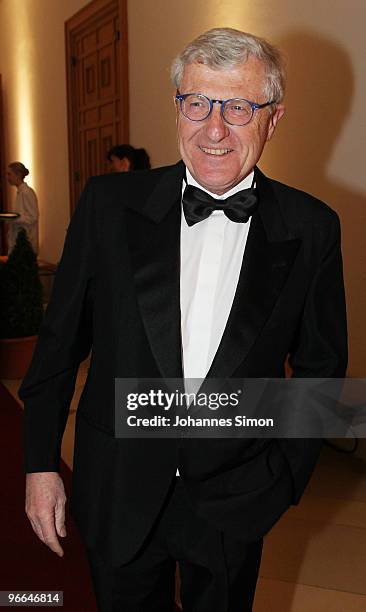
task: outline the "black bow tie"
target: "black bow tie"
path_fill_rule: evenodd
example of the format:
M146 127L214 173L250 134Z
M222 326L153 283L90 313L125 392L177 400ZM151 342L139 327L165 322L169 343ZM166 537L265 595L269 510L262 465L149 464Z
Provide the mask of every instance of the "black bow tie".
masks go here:
M223 210L224 214L232 221L240 223L246 223L257 207L258 199L254 192L253 186L248 189L242 190L225 199L216 199L204 191L191 185L186 185L182 199L184 214L189 227L209 217L214 210Z

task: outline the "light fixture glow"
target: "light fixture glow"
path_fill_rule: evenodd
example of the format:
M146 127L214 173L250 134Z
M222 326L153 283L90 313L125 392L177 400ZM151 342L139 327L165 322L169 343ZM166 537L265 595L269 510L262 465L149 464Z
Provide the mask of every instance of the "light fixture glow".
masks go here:
M32 75L35 66L34 47L33 41L34 37L32 34L26 9L27 5L21 7L22 18L17 21L18 34L17 41L14 49L15 87L15 120L16 132L15 147L17 159L30 169L29 184L33 186L37 183L35 179L36 171L34 164L34 135L33 131L34 121L34 112L33 103L34 97Z

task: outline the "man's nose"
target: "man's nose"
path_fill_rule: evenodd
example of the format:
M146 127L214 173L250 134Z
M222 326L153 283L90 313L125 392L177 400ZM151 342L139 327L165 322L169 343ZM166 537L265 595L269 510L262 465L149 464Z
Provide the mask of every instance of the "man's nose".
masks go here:
M221 105L214 102L212 110L209 116L205 122L205 130L208 137L212 142L219 142L228 136L230 132L228 124L224 120L221 113Z

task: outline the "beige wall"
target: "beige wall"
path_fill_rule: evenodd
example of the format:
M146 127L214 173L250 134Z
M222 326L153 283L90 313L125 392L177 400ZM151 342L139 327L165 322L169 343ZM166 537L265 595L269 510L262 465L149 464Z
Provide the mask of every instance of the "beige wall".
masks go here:
M289 85L287 99L287 113L261 162L262 169L272 176L317 195L338 211L342 222L350 337L350 376L365 376L366 352L366 327L363 322L366 309L366 255L365 251L366 183L365 161L366 127L364 117L364 102L366 96L364 34L366 3L362 0L319 0L315 2L299 0L208 0L128 0L131 122L131 143L136 146L146 146L155 166L173 162L178 158L175 141L172 90L169 80L169 62L186 42L204 30L216 26L229 26L251 31L279 44L289 57ZM0 70L4 76L5 106L8 121L7 142L9 159L19 158L32 166L32 181L36 188L41 203L41 256L55 262L59 257L69 218L64 45L64 21L87 2L79 0L0 0Z
M66 81L64 35L64 22L86 4L85 0L0 0L0 71L3 77L4 110L6 122L6 152L8 161L21 160L32 172L26 180L37 192L40 210L40 257L54 262L59 259L69 219L69 194L66 101ZM9 202L15 197L15 189L9 188Z

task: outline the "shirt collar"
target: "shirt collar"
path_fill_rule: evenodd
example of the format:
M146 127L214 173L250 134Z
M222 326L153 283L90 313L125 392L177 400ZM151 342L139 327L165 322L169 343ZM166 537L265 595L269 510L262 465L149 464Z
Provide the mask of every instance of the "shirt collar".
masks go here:
M236 185L226 192L224 194L220 195L210 192L197 182L191 174L186 166L186 180L187 184L192 185L199 188L207 193L213 197L217 199L225 199L233 195L241 190L250 188L253 181L254 169L241 181ZM185 182L183 179L183 189Z

